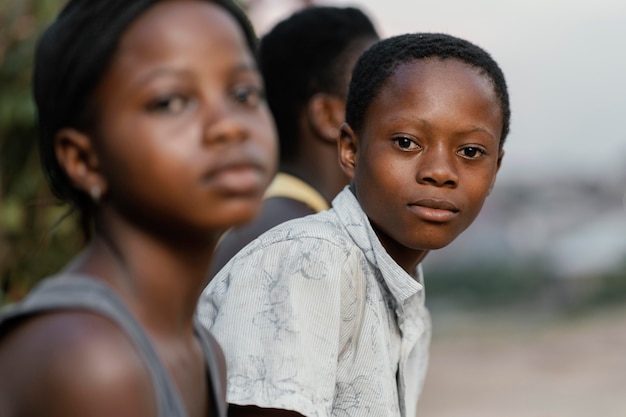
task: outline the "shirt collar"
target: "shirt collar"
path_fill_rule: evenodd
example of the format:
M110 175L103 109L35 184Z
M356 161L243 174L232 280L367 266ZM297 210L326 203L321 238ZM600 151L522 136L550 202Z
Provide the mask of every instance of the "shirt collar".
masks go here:
M341 222L358 247L362 250L368 260L380 270L383 278L393 296L401 303L424 288L421 264L416 268L413 274L409 274L396 263L386 251L372 228L368 218L351 190L346 186L335 198L332 203L333 209Z

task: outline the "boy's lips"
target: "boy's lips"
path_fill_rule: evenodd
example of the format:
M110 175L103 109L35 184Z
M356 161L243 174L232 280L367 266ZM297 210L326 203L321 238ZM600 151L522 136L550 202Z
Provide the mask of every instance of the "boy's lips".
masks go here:
M445 210L453 212L457 212L460 210L452 203L444 200L432 199L423 199L418 201L410 204L412 205L441 210Z
M452 203L446 200L430 199L423 199L409 204L410 209L422 219L426 221L441 223L447 222L453 219L459 213L459 209Z

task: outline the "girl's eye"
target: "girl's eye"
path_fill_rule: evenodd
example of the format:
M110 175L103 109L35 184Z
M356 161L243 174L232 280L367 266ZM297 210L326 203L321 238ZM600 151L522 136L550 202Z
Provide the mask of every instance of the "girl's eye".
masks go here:
M473 159L480 157L484 155L485 155L485 151L482 149L478 147L473 146L469 146L460 150L459 153L462 156L466 158Z
M242 104L249 107L257 107L264 98L264 94L262 89L257 87L244 85L240 85L235 87L232 92L232 96L234 100L238 103Z
M399 147L403 150L411 150L419 148L419 145L413 140L409 138L405 137L397 137L392 140L397 144L398 148Z
M148 107L150 111L161 113L174 114L179 114L185 109L189 102L189 99L181 95L173 95L159 98L150 103Z

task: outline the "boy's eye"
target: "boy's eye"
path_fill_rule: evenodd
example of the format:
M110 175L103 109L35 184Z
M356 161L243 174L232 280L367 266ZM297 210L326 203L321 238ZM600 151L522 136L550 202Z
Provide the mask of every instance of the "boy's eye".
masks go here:
M469 146L460 150L459 153L462 156L466 158L474 159L481 156L485 155L485 151L482 149L478 147L473 146Z
M409 138L405 137L397 137L392 140L397 144L397 146L404 150L410 150L419 148L419 145L413 140Z
M150 103L148 107L150 111L162 113L174 114L178 114L183 111L188 104L190 99L180 95L173 95L159 98Z
M264 99L264 95L262 89L254 86L241 85L235 87L232 92L232 98L238 103L246 105L244 106L254 107L258 106L263 99Z

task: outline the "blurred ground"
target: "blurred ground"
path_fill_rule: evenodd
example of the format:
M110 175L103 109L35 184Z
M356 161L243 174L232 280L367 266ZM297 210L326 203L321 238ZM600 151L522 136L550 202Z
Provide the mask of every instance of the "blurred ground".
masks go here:
M434 331L430 365L417 417L626 417L626 306L566 316L533 312L507 312L493 311L486 313L451 312L433 308Z

